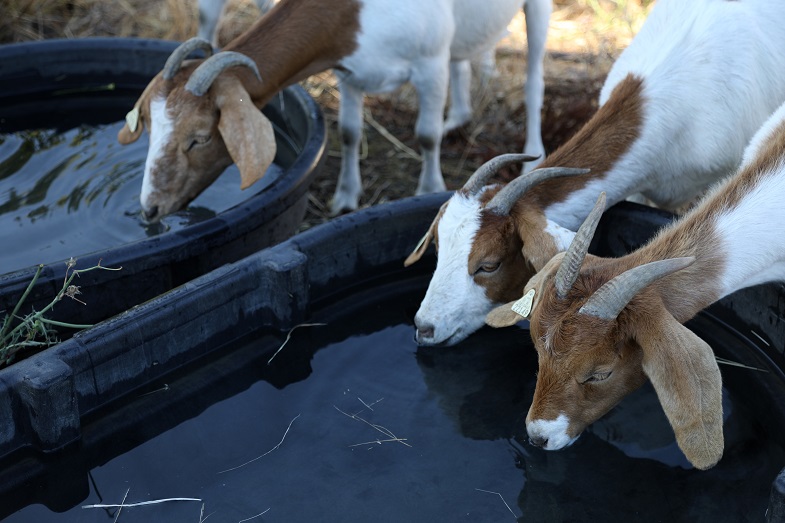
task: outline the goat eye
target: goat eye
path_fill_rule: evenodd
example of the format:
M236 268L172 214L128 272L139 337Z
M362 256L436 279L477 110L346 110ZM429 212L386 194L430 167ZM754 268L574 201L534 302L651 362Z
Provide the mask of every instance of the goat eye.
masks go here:
M186 152L190 151L194 146L199 145L203 145L210 141L210 135L198 135L194 136L186 149Z
M586 379L583 383L594 383L603 381L608 379L612 373L612 371L605 372L598 372L593 374Z
M499 268L500 264L499 261L495 263L485 263L479 266L475 272L475 274L482 273L493 273Z

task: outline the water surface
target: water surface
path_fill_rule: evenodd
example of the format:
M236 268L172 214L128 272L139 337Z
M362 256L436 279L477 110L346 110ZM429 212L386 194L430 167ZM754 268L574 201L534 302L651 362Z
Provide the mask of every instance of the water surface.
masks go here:
M719 522L763 521L771 483L785 463L782 438L776 435L746 391L733 389L739 380L735 370L724 393L726 451L720 464L706 472L693 469L683 457L651 387L645 386L588 429L572 447L554 453L533 447L526 442L524 419L534 391L537 360L525 327L480 331L457 347L447 349L418 349L413 340L412 318L424 289L399 284L370 289L319 309L310 320L328 325L299 328L268 365L285 336L262 334L151 386L126 401L111 406L87 422L81 448L49 464L48 479L34 479L25 487L58 512L34 504L6 518L7 522L112 522L116 509L82 509L81 505L142 501L178 497L201 499L123 509L118 522L199 522L201 511L214 522L236 522L264 513L251 521L313 522L570 521Z
M48 263L114 247L187 226L212 217L242 202L277 179L283 170L277 165L273 165L262 180L246 191L241 191L239 171L233 164L206 190L184 210L164 218L160 224L148 225L140 217L139 197L148 145L148 133L132 144L122 147L115 138L124 121L109 124L90 126L84 125L64 130L52 129L28 130L0 135L0 244L7 246L0 255L0 274L42 263Z

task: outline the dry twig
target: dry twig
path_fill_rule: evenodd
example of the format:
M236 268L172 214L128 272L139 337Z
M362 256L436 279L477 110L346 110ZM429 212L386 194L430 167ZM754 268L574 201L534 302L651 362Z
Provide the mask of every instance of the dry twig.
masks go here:
M238 466L218 472L220 474L238 469L262 458L274 451L278 449L283 442L291 427L295 420L301 415L299 414L290 421L290 422L284 434L279 443L272 448L268 451L261 455Z
M267 363L269 365L272 361L279 353L289 341L294 330L300 327L321 326L327 325L325 323L305 323L299 324L294 326L288 333L285 340L279 347L276 351L270 358Z
M517 521L517 517L513 511L504 499L501 493L482 489L476 488L475 490L487 493L498 495L499 497L510 512L516 519Z
M380 425L372 423L356 414L349 414L334 405L335 409L346 416L352 419L363 422L388 437L390 439L379 440L379 439L367 442L350 445L350 447L368 444L381 444L385 442L397 442L411 448L410 444L406 443L407 439L405 438L399 438L388 429Z

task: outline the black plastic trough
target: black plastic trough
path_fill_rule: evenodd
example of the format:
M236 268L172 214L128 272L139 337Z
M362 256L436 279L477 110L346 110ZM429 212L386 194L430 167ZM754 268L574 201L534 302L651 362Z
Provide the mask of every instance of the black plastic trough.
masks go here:
M177 371L199 372L199 385L209 389L214 380L221 380L228 367L248 365L242 360L231 362L232 354L220 351L255 332L283 333L308 320L312 313L349 294L363 292L371 296L376 288L392 282L423 284L436 264L432 251L420 262L404 270L402 263L447 197L446 193L397 201L351 214L298 235L282 243L215 270L81 333L57 346L0 371L0 456L6 456L0 471L4 499L13 499L17 507L8 506L8 513L33 502L45 503L53 510L65 510L85 498L87 478L78 483L51 476L46 482L74 490L70 505L61 506L42 498L24 483L44 473L47 459L42 452L56 460L57 450L75 443L82 452L98 448L95 466L109 459L105 454L137 444L118 437L133 426L140 432L160 432L208 407L185 392L172 391L172 399L147 399L149 420L128 420L105 407L135 391L138 398L144 387ZM744 290L711 307L707 313L723 319L723 328L734 329L750 343L729 349L736 361L771 370L761 375L752 395L768 390L781 400L785 381L783 287L777 283ZM667 213L623 202L609 210L602 219L593 251L603 255L619 255L642 244L656 229L672 218ZM785 470L772 486L767 522L785 521ZM781 431L785 425L785 402L760 405L758 414ZM217 355L226 360L219 365L189 367L189 363ZM267 345L256 350L253 358L268 358L276 346ZM94 424L86 440L82 433L85 419ZM161 428L154 423L163 411L170 411ZM236 383L237 388L249 387L249 383Z
M275 127L279 145L275 163L285 170L279 179L255 192L250 188L248 198L242 203L203 221L172 231L96 252L71 253L63 259L41 260L46 267L25 303L24 311L39 310L52 300L62 285L66 268L64 261L71 256L78 259L77 269L89 267L101 260L104 266L123 267L119 272L95 271L82 275L78 283L90 302L89 308L65 299L52 312L52 319L81 324L96 323L176 287L215 268L292 236L300 225L306 209L308 187L319 167L325 150L326 128L319 107L301 87L295 86L286 89L263 110ZM177 42L122 38L96 38L91 39L56 40L0 46L0 132L81 124L89 125L121 121L152 77L160 71ZM35 273L35 267L15 267L0 253L0 311L12 310Z

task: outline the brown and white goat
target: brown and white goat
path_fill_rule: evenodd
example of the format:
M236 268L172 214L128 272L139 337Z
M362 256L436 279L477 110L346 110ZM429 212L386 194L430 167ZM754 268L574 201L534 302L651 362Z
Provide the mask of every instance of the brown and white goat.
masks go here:
M566 252L556 255L524 288L525 303L505 305L489 313L487 320L493 326L506 326L528 316L539 361L536 390L527 418L527 430L532 443L552 451L570 445L588 425L600 418L626 395L650 379L675 433L679 445L692 465L704 469L714 466L723 453L721 376L711 348L682 324L702 309L734 291L764 282L785 281L785 237L782 233L785 193L785 104L754 135L737 173L714 188L693 210L663 230L644 247L621 258L607 259L587 255L588 245L605 204L603 195Z
M609 205L639 193L662 208L674 210L698 197L711 183L735 171L748 140L785 98L785 13L785 2L770 0L729 1L725 0L658 0L637 36L613 65L600 95L600 109L576 135L543 161L539 167L567 166L591 170L587 175L548 180L533 186L522 176L502 188L498 185L456 192L435 219L423 240L405 262L406 266L421 258L432 238L436 243L438 256L436 270L415 319L417 341L422 345L453 345L481 327L491 308L519 297L523 284L555 254L566 249L598 193L605 190Z
M468 88L466 60L492 48L523 4L521 0L282 0L221 52L205 60L183 61L193 47L209 47L205 41L191 41L175 52L162 73L152 79L117 138L124 144L137 140L142 131L141 121L150 133L150 146L146 163L141 198L142 212L149 221L182 208L213 182L233 160L239 167L244 189L262 177L275 155L271 125L258 110L284 87L332 67L338 77L341 96L339 123L342 140L342 165L332 205L333 213L357 208L361 187L358 152L362 129L362 105L364 93L388 92L409 81L415 86L420 106L415 130L423 158L417 193L445 190L440 167L440 144L445 124L442 120L450 82L455 87L446 124L458 127L470 114L468 94L456 94L455 89ZM528 78L526 89L529 122L526 150L541 153L540 116L544 86L542 64L551 0L528 0L525 4L529 43Z

